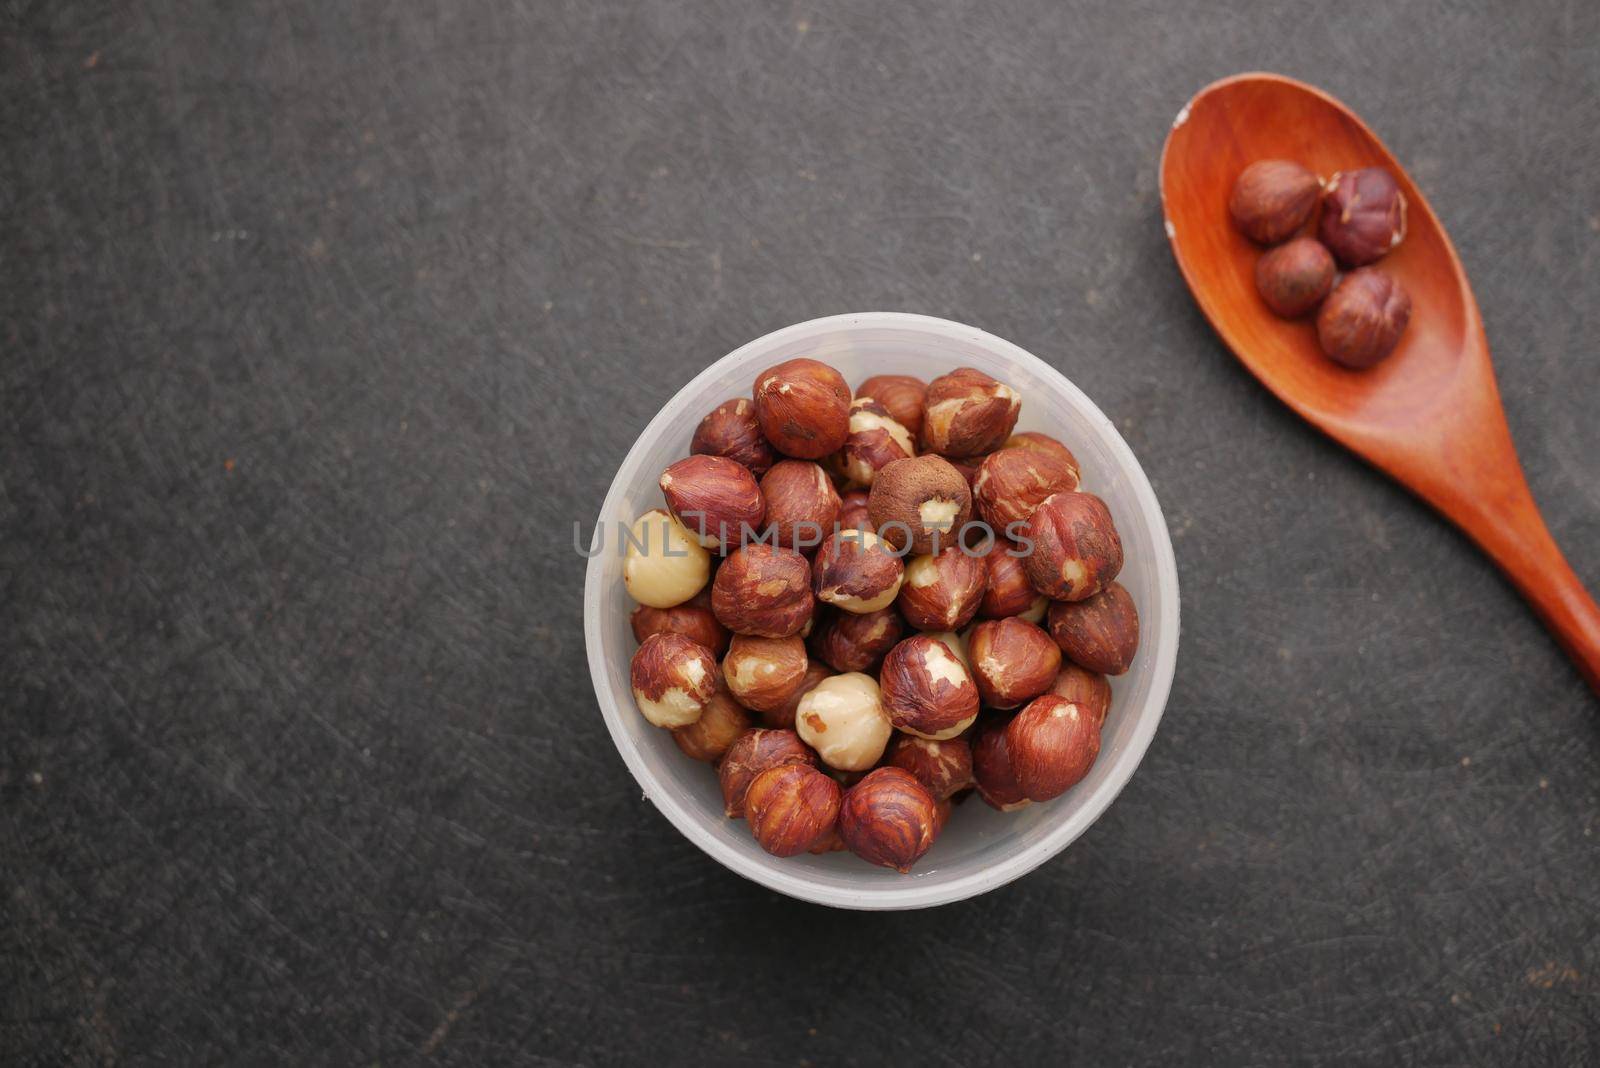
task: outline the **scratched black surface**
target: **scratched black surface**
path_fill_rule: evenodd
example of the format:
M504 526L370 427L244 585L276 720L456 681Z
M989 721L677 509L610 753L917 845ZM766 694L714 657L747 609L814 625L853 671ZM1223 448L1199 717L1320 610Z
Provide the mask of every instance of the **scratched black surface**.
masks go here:
M1193 89L1235 69L1274 68L1320 83L1357 106L1409 165L1456 239L1483 306L1511 421L1538 497L1579 572L1600 583L1600 138L1600 6L1460 3L1264 5L719 3L7 3L0 4L0 343L0 679L0 1060L10 1063L876 1064L881 1063L1592 1064L1600 1059L1600 742L1595 701L1506 586L1458 535L1284 413L1218 346L1183 289L1160 232L1155 163L1171 118ZM1124 797L1071 851L1015 886L931 914L833 913L775 897L708 861L642 801L598 718L584 661L571 520L590 521L618 461L653 412L706 362L770 328L862 308L921 311L977 324L1047 357L1098 399L1140 455L1167 511L1184 583L1184 645L1166 722Z

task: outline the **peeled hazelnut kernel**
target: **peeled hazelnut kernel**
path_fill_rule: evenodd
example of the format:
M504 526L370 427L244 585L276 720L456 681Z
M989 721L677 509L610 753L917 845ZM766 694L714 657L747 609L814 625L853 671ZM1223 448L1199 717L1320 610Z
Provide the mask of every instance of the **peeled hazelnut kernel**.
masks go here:
M914 442L921 433L927 385L918 378L904 375L879 375L868 378L857 387L854 396L870 398L881 404L890 416L906 430Z
M977 612L985 591L988 575L987 565L981 557L973 556L957 547L950 547L937 554L917 556L906 565L905 578L896 603L901 612L914 628L926 631L947 631L965 626Z
M842 497L837 523L840 530L861 529L873 529L868 513L868 505L869 493L864 488L847 492Z
M1112 699L1112 690L1107 677L1065 660L1050 692L1085 708L1095 720L1098 726L1103 727Z
M1080 600L1098 592L1115 579L1123 564L1123 550L1120 538L1105 503L1092 493L1064 492L1048 497L1019 529L1019 541L1033 543L1033 551L1022 558L1023 568L1037 591L1055 600Z
M1229 213L1239 230L1257 244L1274 245L1290 237L1306 223L1315 208L1322 187L1318 177L1305 167L1292 161L1268 159L1258 161L1245 168L1234 184L1229 201Z
M735 550L721 565L712 584L712 606L718 621L734 633L776 638L799 634L811 622L814 606L810 585L810 570L804 557L792 550L756 543Z
M1314 238L1302 237L1270 250L1258 259L1255 270L1256 287L1263 300L1276 315L1285 318L1295 318L1313 310L1331 291L1336 270L1334 260L1327 248Z
M810 461L784 460L775 464L761 480L760 489L766 503L766 520L780 546L797 550L806 556L814 551L833 530L840 509L840 498L827 474L820 465Z
M1325 354L1338 363L1353 369L1364 369L1379 363L1390 355L1400 340L1409 322L1412 307L1409 295L1390 275L1376 268L1359 268L1346 275L1323 304L1317 318L1318 339Z
M835 826L842 795L839 785L822 772L804 764L789 764L767 769L755 777L745 794L746 817L756 840L767 853L780 857L795 856L810 849Z
M672 730L673 738L680 750L693 759L713 763L720 759L737 739L752 726L750 713L723 687L718 689L695 722Z
M1139 645L1139 616L1131 595L1121 584L1113 582L1102 592L1078 602L1054 602L1049 609L1049 632L1054 641L1071 661L1092 671L1107 675L1120 675L1126 672L1134 659Z
M1322 213L1318 230L1320 239L1345 268L1356 268L1375 262L1403 241L1406 231L1406 200L1394 176L1383 167L1369 167L1349 172L1338 172L1331 177L1323 194Z
M1056 439L1040 432L1026 431L1013 434L1003 445L1002 449L1026 449L1050 454L1062 461L1074 471L1075 477L1081 477L1080 467L1074 454L1062 443Z
M964 477L947 461L938 456L926 455L897 461L881 470L873 482L868 501L870 523L881 537L897 550L920 555L932 552L936 539L941 548L955 544L960 530L972 517L971 492Z
M1012 433L1020 411L1021 400L1016 391L977 369L964 367L930 381L926 397L921 440L926 449L945 456L969 457L987 453L999 447Z
M936 741L901 734L896 738L888 756L887 765L901 768L914 775L936 801L944 801L957 792L974 785L971 747L964 738Z
M819 601L856 613L876 612L891 604L900 590L904 575L904 566L900 558L875 534L869 531L854 530L830 535L819 550L812 565L812 587Z
M623 570L624 584L630 596L642 605L654 608L669 608L687 601L703 588L711 575L710 555L695 537L665 511L657 509L641 515L631 526L625 540L626 549Z
M718 658L726 652L729 641L729 633L716 619L710 605L709 590L702 590L699 594L682 604L667 608L656 608L641 604L630 616L630 622L636 641L641 643L652 634L665 632L680 633L708 647Z
M1056 493L1076 490L1078 483L1078 470L1051 453L1036 449L1014 448L994 452L984 459L972 483L974 504L979 515L997 532L1005 532L1012 524L1025 522L1042 501Z
M1061 650L1042 628L1014 617L985 621L974 627L968 641L968 650L972 663L972 675L983 703L991 708L1004 709L1015 708L1047 691L1057 676L1061 662Z
M652 725L667 728L683 727L698 720L717 691L719 681L716 660L707 648L680 634L662 633L649 636L632 657L630 671L632 692L641 712Z
M762 434L753 404L749 399L739 398L724 402L705 416L694 433L690 447L691 454L722 456L744 465L758 479L770 469L776 458L771 445Z
M824 663L813 658L808 664L806 674L800 685L785 704L773 710L757 712L763 726L772 729L793 729L800 700L823 680L832 676L834 672Z
M849 433L849 408L851 397L848 386L836 370L814 359L798 358L777 365L761 373L755 381L753 393L757 419L764 435L781 454L800 459L817 459L839 450Z
M880 403L868 397L856 397L850 408L850 433L840 451L834 455L836 469L851 485L867 487L872 484L878 471L894 461L915 456L915 448L910 434L900 423L893 419Z
M1014 717L1006 729L1007 751L1017 783L1026 797L1034 801L1045 801L1060 796L1087 775L1099 752L1100 732L1096 718L1088 709L1053 694L1047 694L1035 699Z
M902 730L923 736L942 735L975 716L979 706L978 690L964 664L944 642L927 635L915 635L899 643L886 655L880 674L883 705L893 725Z
M719 781L724 799L726 815L730 818L744 818L746 796L749 786L760 773L774 767L791 764L816 765L816 754L802 742L794 731L754 729L746 732L733 743L717 766Z
M892 734L892 728L882 705L879 685L868 675L851 672L826 678L802 698L797 709L795 728L800 738L815 749L825 765L843 771L863 771L878 763Z
M936 835L937 814L935 800L913 775L901 768L885 767L876 770L845 792L838 817L838 832L851 851L869 862L908 873L913 865L931 846Z
M972 745L974 779L980 797L993 808L1003 812L1015 811L1030 804L1017 781L1010 761L1006 732L1007 720L997 720L985 724L979 729Z
M757 531L765 516L765 502L754 476L743 465L722 456L696 455L672 464L660 475L659 484L672 515L706 547L721 552L738 545L744 530Z
M810 641L810 647L815 655L839 672L866 671L900 640L904 628L899 614L891 607L868 613L834 612L824 621Z
M802 684L807 674L808 658L804 641L798 636L778 639L736 634L721 666L728 690L741 704L755 711L773 711L784 707Z

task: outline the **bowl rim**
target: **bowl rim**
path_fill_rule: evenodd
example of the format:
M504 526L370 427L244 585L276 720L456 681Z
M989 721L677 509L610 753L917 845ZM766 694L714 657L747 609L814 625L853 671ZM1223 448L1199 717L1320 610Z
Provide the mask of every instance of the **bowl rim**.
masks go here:
M612 514L625 490L622 477L639 461L646 444L670 421L675 402L755 347L775 347L805 335L854 329L893 328L918 330L973 342L1022 365L1052 385L1089 416L1121 463L1144 519L1151 524L1155 551L1156 587L1163 592L1159 643L1151 651L1151 689L1133 732L1105 783L1039 840L990 866L936 885L908 878L903 885L850 892L813 883L799 870L785 876L747 862L727 844L708 833L683 799L658 786L633 740L623 728L615 699L609 695L607 666L601 656L601 555L590 557L586 567L584 633L592 685L611 739L647 799L691 842L734 873L787 896L817 904L864 911L918 909L969 899L1018 879L1061 852L1097 821L1133 777L1162 719L1174 676L1179 638L1179 586L1175 557L1165 516L1138 458L1100 408L1062 372L1021 347L970 325L936 317L901 312L861 312L821 317L786 326L751 340L711 363L675 393L641 432L617 469L601 506L597 522Z

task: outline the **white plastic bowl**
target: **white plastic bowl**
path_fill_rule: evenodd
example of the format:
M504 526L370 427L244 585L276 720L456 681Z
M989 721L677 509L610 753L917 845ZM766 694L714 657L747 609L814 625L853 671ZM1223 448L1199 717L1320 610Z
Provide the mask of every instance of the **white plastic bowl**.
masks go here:
M1132 452L1102 412L1065 377L1028 352L980 330L950 321L910 314L866 313L828 317L790 326L751 342L719 360L683 388L650 423L622 463L597 518L605 530L605 549L587 563L584 634L598 703L617 747L648 799L690 840L733 871L785 895L829 906L865 910L922 908L967 899L1010 882L1052 857L1084 832L1112 802L1136 769L1159 723L1173 678L1179 634L1178 584L1173 551L1158 501ZM1084 487L1105 499L1119 528L1127 560L1119 579L1132 594L1141 615L1142 645L1130 672L1113 681L1114 699L1102 736L1102 752L1088 777L1062 798L1004 815L973 799L957 808L940 839L909 876L873 866L847 853L779 859L760 850L744 822L726 819L715 772L681 753L667 733L645 722L630 696L629 667L634 647L618 549L618 528L663 502L655 481L662 469L687 454L691 435L702 416L723 400L748 395L760 370L799 355L816 358L837 368L852 386L873 374L906 373L928 380L959 366L973 366L1020 390L1023 400L1018 430L1040 430L1064 440L1081 462Z

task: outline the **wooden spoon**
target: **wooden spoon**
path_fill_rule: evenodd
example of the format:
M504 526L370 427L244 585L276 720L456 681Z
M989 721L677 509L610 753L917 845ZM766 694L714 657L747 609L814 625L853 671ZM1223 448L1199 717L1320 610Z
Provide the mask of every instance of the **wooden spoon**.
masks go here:
M1524 595L1596 692L1600 692L1600 610L1551 538L1529 490L1505 421L1478 307L1448 236L1415 184L1371 130L1344 104L1314 87L1276 74L1246 73L1218 81L1199 92L1177 116L1163 151L1161 188L1166 227L1178 265L1206 317L1235 354L1260 381L1300 415L1416 493L1473 538ZM1349 371L1321 354L1312 319L1288 322L1271 314L1254 288L1254 265L1261 251L1234 229L1226 206L1234 179L1248 164L1263 158L1295 159L1326 178L1336 171L1382 164L1396 176L1408 202L1406 240L1377 265L1397 277L1413 298L1413 317L1394 355L1370 371Z

